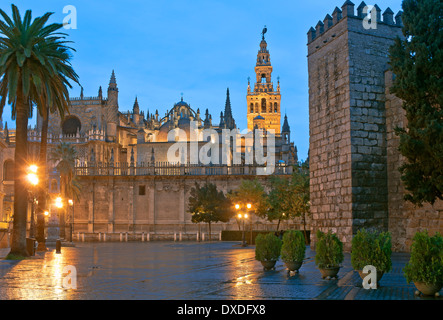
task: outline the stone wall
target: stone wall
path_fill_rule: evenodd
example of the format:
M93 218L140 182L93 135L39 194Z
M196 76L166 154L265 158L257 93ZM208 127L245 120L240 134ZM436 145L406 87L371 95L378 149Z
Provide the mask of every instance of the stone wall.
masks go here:
M188 234L194 234L201 228L207 232L207 224L195 225L191 220L191 215L187 211L191 188L195 186L196 182L201 185L207 182L215 183L218 189L226 193L239 187L243 179L252 179L257 178L268 190L269 186L269 177L261 176L240 177L233 175L193 176L179 176L79 176L82 190L79 200L75 201L73 210L74 214L74 234L81 233L106 233L110 234L127 233L150 233L155 239L155 235L179 233ZM252 215L248 229L276 231L277 220L271 223ZM212 232L217 233L223 230L240 230L237 221L234 217L229 223L213 223ZM293 228L302 230L302 219L297 219L287 222L281 222L280 228ZM309 231L309 219L307 219L308 227Z
M438 231L443 234L443 201L436 201L434 205L426 204L421 207L417 207L408 202L404 201L405 188L401 180L401 174L398 169L405 160L398 150L399 144L399 138L394 131L396 127L405 128L407 124L407 120L405 116L405 111L402 107L402 101L389 92L389 88L392 83L392 72L386 72L386 110L387 148L388 180L389 230L392 234L393 238L393 250L398 251L409 251L414 234L418 231L428 230L431 235Z

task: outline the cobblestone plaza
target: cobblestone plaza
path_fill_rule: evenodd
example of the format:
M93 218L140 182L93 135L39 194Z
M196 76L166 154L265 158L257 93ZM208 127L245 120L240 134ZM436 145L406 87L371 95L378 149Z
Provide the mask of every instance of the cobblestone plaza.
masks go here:
M408 285L402 273L402 269L409 259L409 254L393 253L393 271L384 275L377 290L367 290L362 288L362 281L357 273L352 269L349 254L345 254L345 259L337 280L323 280L314 262L315 252L307 248L306 258L299 274L289 276L282 262L277 263L275 271L263 271L261 264L254 257L254 246L243 248L236 242L134 242L122 243L78 243L76 247L63 247L61 255L52 250L22 261L0 260L0 299L83 300L107 300L116 299L145 300L330 300L404 300L443 299L414 296L415 288L413 284ZM63 268L68 265L75 266L77 273L77 289L63 289Z

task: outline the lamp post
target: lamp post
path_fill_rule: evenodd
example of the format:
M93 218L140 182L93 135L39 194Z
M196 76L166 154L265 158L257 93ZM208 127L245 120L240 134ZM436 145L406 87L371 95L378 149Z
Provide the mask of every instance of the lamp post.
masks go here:
M242 220L242 242L242 247L246 247L247 245L245 238L245 220L249 218L248 213L240 213L242 212L238 213L237 217ZM236 203L235 208L237 211L241 209L241 205ZM248 203L246 206L246 207L249 211L252 207L252 205Z
M30 230L29 234L30 238L34 237L35 222L34 224L35 216L35 203L36 201L34 191L35 188L38 184L39 180L37 175L38 167L35 165L30 165L28 169L27 179L30 186L30 190L29 188L31 199L31 209L30 226Z
M72 242L73 227L74 217L74 203L72 199L69 199L68 202L69 207L71 207L70 222L70 231L68 241L71 242Z
M63 201L61 197L57 197L55 201L55 205L57 209L58 221L59 227L59 229L61 225L60 223L61 213L62 215L61 210L63 207ZM62 230L59 230L59 233L61 239L62 237Z

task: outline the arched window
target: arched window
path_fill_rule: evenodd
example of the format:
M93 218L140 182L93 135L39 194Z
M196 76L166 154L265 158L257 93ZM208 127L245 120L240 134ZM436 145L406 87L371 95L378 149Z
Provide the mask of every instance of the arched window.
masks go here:
M267 82L266 79L266 74L262 74L261 77L261 83L266 83Z
M62 131L64 135L75 135L81 128L81 123L79 119L77 117L73 116L68 116L64 121L62 125Z
M14 161L12 160L7 160L4 162L3 169L3 180L6 181L14 181Z
M261 101L262 103L261 108L261 112L264 113L266 113L266 99L264 98L263 97Z
M274 112L277 113L278 111L278 105L276 101L274 104Z
M272 102L270 102L269 107L269 113L272 113L273 109L272 108Z
M258 103L255 103L255 113L258 113L259 111Z
M253 113L254 111L254 107L253 103L250 103L250 113Z

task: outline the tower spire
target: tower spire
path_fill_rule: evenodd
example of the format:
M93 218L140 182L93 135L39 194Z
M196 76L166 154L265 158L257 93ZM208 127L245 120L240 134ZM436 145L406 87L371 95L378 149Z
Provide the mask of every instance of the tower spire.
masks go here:
M235 126L235 121L232 115L232 111L230 99L230 95L229 88L227 88L226 100L225 104L224 115L224 123L228 129L233 129L237 126Z
M112 70L112 74L111 75L109 84L108 89L108 91L118 91L117 86L116 78L114 70Z
M290 128L288 122L287 116L285 113L284 121L282 129L282 133L288 133L290 132Z
M116 84L116 79L114 70L113 68L109 84L111 85L112 84Z
M133 114L139 114L140 112L138 101L137 97L136 95L135 101L133 107Z

